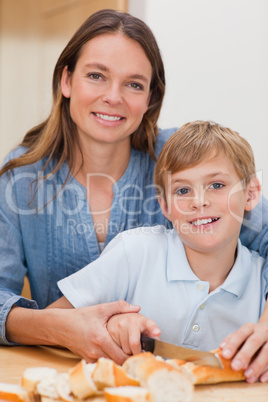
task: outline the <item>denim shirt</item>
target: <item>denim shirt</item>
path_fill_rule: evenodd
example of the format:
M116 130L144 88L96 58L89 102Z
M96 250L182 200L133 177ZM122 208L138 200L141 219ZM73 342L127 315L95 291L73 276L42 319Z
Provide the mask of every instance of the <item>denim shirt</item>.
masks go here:
M0 344L11 344L5 338L5 323L7 315L14 304L29 308L44 308L62 295L57 286L59 280L77 271L100 256L96 233L100 228L94 225L87 200L86 189L71 176L61 192L61 189L66 180L69 170L66 162L59 171L41 185L35 182L40 175L47 158L45 158L37 163L18 168L1 176L0 183ZM123 176L113 186L113 200L107 229L106 244L120 232L140 226L161 224L170 227L169 222L164 218L157 200L153 182L153 174L155 163L148 154L132 149L129 164ZM248 217L246 225L242 230L241 239L244 245L259 251L264 258L268 256L268 201L264 200ZM169 135L174 133L176 129L160 130L155 151L157 157ZM20 296L26 274L28 275L33 301ZM20 147L8 155L6 161L22 154L26 150ZM54 162L50 161L43 174L48 174L53 170ZM268 266L266 266L266 276L268 281Z

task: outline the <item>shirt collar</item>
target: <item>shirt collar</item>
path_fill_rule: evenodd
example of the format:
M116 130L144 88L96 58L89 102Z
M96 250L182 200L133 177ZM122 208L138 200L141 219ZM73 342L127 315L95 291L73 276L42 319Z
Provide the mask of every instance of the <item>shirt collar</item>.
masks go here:
M170 232L170 236L168 236L167 249L167 277L168 281L182 280L187 281L200 281L200 279L194 274L189 265L186 255L184 247L182 242L178 236L176 230L172 229Z
M234 265L228 276L224 282L220 287L222 289L239 297L241 296L244 290L247 285L252 267L251 266L251 252L247 248L242 245L240 240L238 240L237 251L237 257Z
M169 237L168 236L167 253L167 277L168 281L200 281L200 279L194 274L189 265L183 244L176 232L173 228ZM241 244L240 240L238 240L237 253L237 257L233 267L225 281L218 289L218 290L222 289L239 297L241 296L248 282L251 268L251 252Z

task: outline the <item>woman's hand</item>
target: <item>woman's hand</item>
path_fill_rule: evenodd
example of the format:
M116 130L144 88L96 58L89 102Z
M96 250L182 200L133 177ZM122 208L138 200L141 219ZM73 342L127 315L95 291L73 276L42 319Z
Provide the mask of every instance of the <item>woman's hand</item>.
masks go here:
M130 311L139 312L140 306L133 306L122 300L117 302L101 304L95 306L72 309L56 309L59 313L59 320L64 320L60 326L60 331L65 327L65 334L57 334L57 339L60 339L63 345L88 362L96 361L100 357L106 357L112 359L118 364L122 364L128 356L123 351L111 337L107 329L108 320L115 314L120 315L124 315Z
M123 363L127 356L111 337L107 329L107 323L112 315L133 312L138 312L141 307L131 305L124 301L120 301L93 306L74 309L70 303L63 298L52 304L49 308L42 310L36 310L24 308L16 306L10 311L6 324L6 329L7 339L12 342L30 345L50 345L66 347L74 353L88 362L92 362L101 357L109 357L119 364Z
M231 365L234 370L244 369L244 374L248 383L252 383L258 380L262 382L268 382L268 321L260 320L257 324L249 323L244 325L239 329L225 338L220 345L223 357L228 359L233 358Z
M107 328L111 336L114 340L122 349L126 355L136 354L141 352L141 335L142 333L148 336L155 337L159 337L161 332L155 322L138 313L128 313L126 314L120 314L112 316L108 321Z

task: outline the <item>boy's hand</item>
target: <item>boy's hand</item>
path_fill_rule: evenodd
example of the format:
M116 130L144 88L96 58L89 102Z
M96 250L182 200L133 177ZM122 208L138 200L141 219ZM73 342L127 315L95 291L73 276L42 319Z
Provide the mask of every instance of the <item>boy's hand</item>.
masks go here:
M244 374L248 383L252 383L259 380L262 382L268 382L268 322L260 321L256 324L252 323L248 323L244 325L239 329L225 338L220 345L223 357L228 359L234 357L231 365L234 370L245 369Z
M138 313L127 313L123 314L119 314L112 316L109 320L107 324L107 328L111 336L118 345L123 349L124 353L128 355L140 353L141 351L141 343L140 339L142 333L148 336L153 337L159 337L161 332L155 322Z

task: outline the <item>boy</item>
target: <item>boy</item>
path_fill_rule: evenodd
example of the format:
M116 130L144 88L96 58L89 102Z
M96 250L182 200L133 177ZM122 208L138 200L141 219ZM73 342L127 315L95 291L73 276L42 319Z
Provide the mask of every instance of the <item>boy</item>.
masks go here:
M157 323L161 331L162 340L187 347L205 350L217 348L223 338L248 322L257 322L265 305L263 272L264 260L255 252L251 252L243 246L238 239L244 214L256 206L260 196L260 184L256 177L253 153L248 143L234 131L209 122L193 122L183 126L167 141L157 161L154 178L160 205L164 215L172 222L174 229L168 230L161 226L134 229L120 234L107 246L100 258L76 273L58 283L60 289L73 306L80 307L122 299L141 306L141 314L115 316L108 322L108 329L124 351L138 352L139 333L154 327L147 317ZM161 333L155 327L153 333L157 336Z

